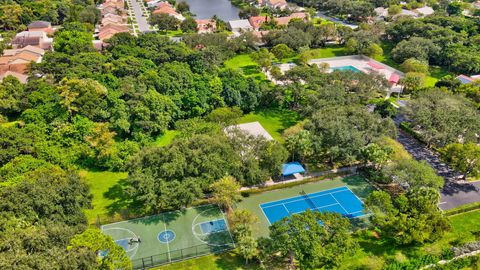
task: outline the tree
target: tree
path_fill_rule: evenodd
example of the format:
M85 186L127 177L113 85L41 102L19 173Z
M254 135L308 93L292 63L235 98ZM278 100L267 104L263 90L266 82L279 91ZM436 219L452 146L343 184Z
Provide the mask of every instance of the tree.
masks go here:
M466 99L460 96L451 94L438 90L421 91L417 96L408 103L404 110L413 127L420 130L419 136L429 145L434 145L439 147L443 147L448 144L462 141L465 143L471 142L478 143L479 141L477 134L480 129L480 118L478 110Z
M366 109L355 106L351 106L347 107L338 105L325 107L320 109L312 115L310 121L306 123L305 127L312 135L311 139L314 143L314 156L315 160L328 161L332 163L339 162L343 164L350 164L361 159L361 149L371 143L376 141L383 135L394 134L395 129L391 119L381 119L378 115L369 113Z
M108 117L106 97L108 92L106 88L95 80L89 79L63 79L57 89L58 92L63 99L59 102L67 111L72 116L78 113L92 120L98 120L105 119Z
M291 155L293 160L299 159L300 161L305 162L314 154L313 143L310 132L306 130L300 130L300 131L287 137L285 141L285 146L289 151Z
M196 32L197 30L197 25L196 20L190 17L189 17L180 23L180 28L183 32L187 33L192 32Z
M190 7L187 2L183 1L182 1L178 3L176 8L178 12L182 13L182 14L186 12L189 12L190 11Z
M392 118L395 116L396 116L398 110L397 109L389 100L382 100L382 101L376 104L374 111L378 113L383 117L381 118Z
M377 170L383 167L391 158L393 151L392 149L387 146L382 146L373 142L362 149L362 153L363 159L366 164L370 162L370 164L371 162L376 170Z
M260 65L260 66L263 70L267 70L271 67L272 63L275 58L274 54L270 52L265 48L262 48L258 50L258 51L251 54L251 58Z
M430 188L416 188L392 198L386 191L374 191L367 199L365 203L366 209L372 213L371 219L372 223L381 233L382 237L385 237L400 245L405 245L417 243L423 243L427 241L433 241L440 238L450 228L448 220L437 207L439 199L439 194L437 190Z
M4 30L15 30L21 25L20 22L21 17L23 12L22 6L14 2L11 4L7 4L5 3L1 5L0 10L0 27Z
M236 107L222 107L214 110L208 114L205 118L208 121L220 124L224 126L228 126L234 124L235 124L236 120L241 117L243 113L240 108Z
M276 59L280 60L280 61L286 58L291 57L294 53L294 51L284 44L278 44L271 49L271 53L276 57Z
M400 79L399 83L404 86L404 92L406 93L410 93L415 91L418 90L424 86L425 82L425 75L424 73L412 72L407 72L404 77Z
M27 103L25 89L24 85L19 82L15 77L11 76L6 76L8 77L4 78L0 84L0 113L5 116L9 116L13 114L18 113L23 110Z
M373 58L379 56L383 55L383 50L378 44L372 43L362 52L366 55Z
M338 266L342 259L346 256L355 252L357 245L350 233L350 224L349 220L336 213L328 213L314 212L307 210L306 212L289 216L273 224L270 228L270 236L273 248L276 252L280 252L282 256L289 257L292 265L296 259L302 269L312 269L323 268L330 269Z
M237 209L229 214L229 222L232 233L236 241L237 245L236 251L245 259L246 263L258 254L257 248L258 244L256 240L252 234L254 227L258 221L258 218L246 209Z
M87 248L91 252L95 254L101 252L105 254L98 258L98 267L105 269L124 269L122 270L132 269L132 265L130 260L126 254L124 249L115 243L112 237L104 234L97 229L88 229L83 232L74 236L71 240L67 250L78 250L83 248Z
M149 22L153 25L157 26L160 31L164 31L166 32L170 31L177 30L180 21L174 17L167 14L162 13L160 14L153 14L150 18Z
M480 146L474 143L458 144L460 143L454 143L446 146L442 151L442 155L445 160L456 170L462 172L465 180L469 176L476 176L480 175Z
M84 52L90 52L94 51L93 42L93 38L92 33L88 32L72 30L73 31L65 30L61 30L55 35L53 47L56 52L62 52L68 55L73 55Z
M424 161L418 161L411 159L407 159L405 160L401 160L391 165L386 167L383 171L384 175L391 179L394 182L399 184L403 187L407 189L426 187L432 188L438 190L442 188L444 184L444 179L436 174L435 170L427 163Z
M258 16L260 14L260 10L257 8L253 6L249 6L242 8L239 12L239 14L238 14L241 19L247 19L254 16Z
M239 254L245 259L245 263L248 264L248 262L258 254L258 252L257 248L258 244L255 238L251 235L240 235L237 239L236 244L237 242L237 247L236 249Z
M410 59L406 59L401 65L402 68L404 72L408 73L413 72L427 74L429 73L429 68L428 63L425 62L414 58L408 58Z
M217 181L211 185L211 187L213 194L212 200L217 204L225 208L230 212L234 204L241 198L239 192L241 187L239 183L234 178L230 176L226 176Z
M390 5L388 9L388 15L392 16L400 14L402 10L402 7L399 5Z
M402 62L410 58L414 58L418 60L428 62L429 59L435 57L439 53L440 49L432 40L420 37L413 37L407 40L404 40L397 44L392 51L392 56L394 60L398 62Z
M454 2L450 2L447 7L447 13L450 15L458 16L462 14L463 8L463 3L459 1L452 1Z

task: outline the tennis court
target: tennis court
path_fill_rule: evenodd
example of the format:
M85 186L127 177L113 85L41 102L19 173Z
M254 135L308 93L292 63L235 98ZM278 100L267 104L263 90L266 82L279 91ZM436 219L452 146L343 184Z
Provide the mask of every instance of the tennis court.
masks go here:
M289 198L271 202L260 204L260 206L269 223L271 224L293 214L301 213L309 209L313 211L328 212L334 212L339 213L346 217L351 218L360 217L365 215L362 201L346 186L340 187L309 194L307 194L302 190L299 196Z
M132 261L134 269L149 267L159 265L221 251L229 249L233 247L233 241L228 227L228 223L223 213L217 205L205 205L198 207L185 209L180 211L175 211L126 221L103 225L101 228L104 233L111 236L119 246L123 247Z

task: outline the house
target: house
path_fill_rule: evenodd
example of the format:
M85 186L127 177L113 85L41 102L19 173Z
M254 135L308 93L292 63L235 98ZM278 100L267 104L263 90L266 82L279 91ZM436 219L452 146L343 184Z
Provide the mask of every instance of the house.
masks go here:
M11 43L13 48L22 48L28 46L33 46L41 48L41 49L50 50L52 46L52 43L53 39L48 37L46 33L47 32L39 31L25 31L18 33L12 41Z
M119 10L124 10L125 8L125 4L123 0L106 0L106 1L98 6L98 9L103 10L107 8L111 8Z
M9 76L12 76L16 78L23 84L27 83L28 77L28 75L12 71L7 71L3 73L0 73L0 82L4 80L3 79Z
M197 26L197 32L200 33L212 33L216 31L216 21L212 19L198 19L196 20Z
M102 41L110 38L116 34L119 33L125 32L129 32L129 30L128 26L124 25L109 24L101 28L99 33L98 34L98 39Z
M28 46L18 49L5 49L3 52L3 56L14 56L20 53L25 51L31 53L31 54L35 54L41 57L45 54L45 50L44 50L40 48L29 45Z
M39 50L29 48L25 49L20 49L6 50L6 55L0 57L0 74L4 74L5 72L10 71L18 73L25 74L28 70L29 65L33 62L40 63L45 52L37 51Z
M151 13L154 14L167 14L174 17L179 20L181 21L185 20L185 17L177 12L175 8L170 4L167 2L161 2L156 5L156 9Z
M414 10L418 15L424 17L422 16L426 16L434 14L434 12L433 8L432 8L428 6L423 6L425 7L418 8Z
M46 34L51 35L57 30L54 28L52 28L52 26L50 22L44 21L32 21L27 27L28 31L42 31L48 33Z
M288 6L286 0L258 0L258 5L261 6L265 6L270 8L283 10L287 8Z
M269 22L271 19L267 16L253 16L249 18L248 21L254 30L259 30L262 25L266 22Z
M276 18L274 19L279 26L285 26L293 19L298 19L306 21L308 20L308 14L303 12L295 12L297 13L293 13L289 16Z
M239 32L252 31L253 29L253 28L249 21L245 19L241 20L235 20L229 21L227 25L229 29L233 32Z
M101 23L102 26L106 26L110 24L115 24L120 25L128 23L126 17L114 14L107 14L102 18Z
M388 17L389 13L388 14L388 9L387 9L383 7L378 7L374 9L374 11L377 17L377 19L386 19L384 18Z
M480 9L480 1L477 1L473 3L472 4L475 9Z
M467 76L462 74L462 75L457 76L456 79L458 79L462 84L466 84L471 83L477 80L480 80L480 74L478 75Z

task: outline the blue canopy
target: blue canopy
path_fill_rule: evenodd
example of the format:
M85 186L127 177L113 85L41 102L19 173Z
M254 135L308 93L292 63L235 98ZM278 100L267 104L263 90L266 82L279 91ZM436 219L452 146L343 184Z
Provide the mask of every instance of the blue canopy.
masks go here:
M304 167L298 162L290 162L282 165L282 174L283 176L287 176L292 175L298 173L304 173L305 171Z

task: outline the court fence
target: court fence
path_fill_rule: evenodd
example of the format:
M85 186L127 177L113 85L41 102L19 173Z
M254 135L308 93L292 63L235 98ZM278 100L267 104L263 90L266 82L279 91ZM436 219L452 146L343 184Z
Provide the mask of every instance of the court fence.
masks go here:
M207 255L211 254L224 252L235 248L235 243L229 243L227 244L219 245L215 245L203 244L185 248L175 250L171 250L168 252L142 258L132 260L133 269L146 269L154 267L181 261L193 258Z

